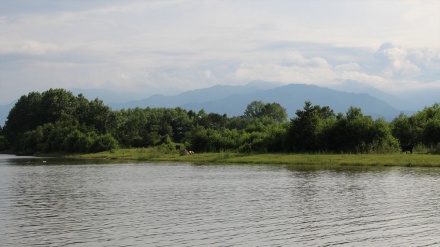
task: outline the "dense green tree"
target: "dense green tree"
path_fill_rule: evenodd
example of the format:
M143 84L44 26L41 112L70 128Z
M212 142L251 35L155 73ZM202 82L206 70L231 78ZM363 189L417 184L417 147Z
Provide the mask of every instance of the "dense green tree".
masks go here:
M246 108L244 114L246 117L253 118L257 118L262 117L263 113L263 110L265 106L265 103L261 101L252 101Z
M5 137L1 135L0 136L0 151L2 151L7 149L11 146L9 146L9 142L7 141L6 137Z
M93 100L87 103L83 100L83 96L79 94L78 101L85 105L80 105L76 110L77 118L79 122L84 124L88 126L93 126L96 132L101 134L105 134L109 130L110 126L110 122L112 112L110 107L104 105L103 101L98 99Z
M341 114L337 116L333 123L328 126L323 134L323 138L321 143L325 143L325 150L333 152L354 153L360 153L383 152L396 151L398 148L398 142L392 135L391 128L389 124L382 119L373 120L370 116L364 116L360 108L350 107L345 116Z
M401 114L397 117L391 122L392 130L393 135L400 141L401 145L414 144L421 144L427 147L435 146L440 142L439 127L438 125L440 121L440 105L437 103L429 107L426 107L422 110L410 116L408 116Z
M260 124L254 126L254 128L250 128L246 129L247 137L241 145L241 149L244 151L261 152L279 152L286 151L286 146L285 141L288 127L288 123L284 124L275 123L264 125L260 123Z
M437 130L437 125L440 118L440 105L437 103L429 107L426 107L422 110L411 116L411 125L414 131L415 138L417 143L421 143L427 146L433 146L440 142L440 139L435 139L438 137Z
M332 119L336 117L336 116L333 110L328 106L324 106L322 107L318 106L314 106L319 114L321 119Z
M4 136L8 139L10 143L14 143L24 132L34 129L38 126L44 123L44 119L40 113L41 105L40 107L41 98L41 94L37 92L32 92L27 95L21 96L17 103L13 107L9 113L4 127Z
M113 126L111 131L120 144L125 147L144 147L163 144L163 136L169 136L173 142L181 142L186 133L191 130L199 119L193 115L191 119L189 114L184 109L180 108L169 109L165 108L146 108L144 109L138 108L123 110L115 112L110 117L115 119L108 122Z
M243 115L249 118L267 118L276 122L285 122L287 119L287 113L286 109L281 106L280 104L276 103L265 103L261 101L252 101L247 107Z
M94 139L93 143L91 147L90 152L99 152L113 149L118 148L118 143L116 139L111 135L107 133L108 134L98 135L94 138Z
M209 121L209 126L210 128L219 129L224 128L228 122L228 119L226 114L222 115L215 113L210 113L207 115L208 123Z
M244 152L334 152L353 153L392 152L397 150L398 145L411 143L423 145L427 147L438 147L440 140L440 107L437 103L410 116L401 114L390 123L364 115L360 108L350 107L346 113L335 114L329 106L312 105L310 101L305 102L304 108L296 111L296 116L286 123L287 111L277 103L265 103L261 101L253 101L247 107L243 116L236 116L229 118L226 114L206 113L203 109L197 112L180 108L136 108L113 111L99 99L89 101L81 94L77 96L63 89L51 89L42 93L33 92L21 97L10 112L4 127L0 129L0 151L12 147L17 152L25 153L40 152L96 152L121 147L141 147L156 146L174 150L174 143L182 143L185 147L198 152L216 152L230 150Z
M209 145L211 140L212 141L208 135L208 130L202 126L198 126L186 135L185 140L186 145L189 149L194 150L197 152L204 152L213 151L209 149L210 145Z
M320 131L321 123L320 107L314 107L310 101L306 101L303 110L297 110L296 113L297 117L292 119L290 127L288 136L288 140L290 148L294 151L304 152L309 151L317 151L319 148L319 142L318 135Z
M406 145L411 143L415 141L416 137L414 127L412 124L411 118L406 115L402 113L399 116L394 119L391 123L392 129L392 133L399 141L402 145Z
M6 138L3 134L3 129L1 125L0 127L0 151L1 151L5 150L9 148L9 143Z
M263 114L262 112L263 117L268 117L268 118L273 120L276 122L281 123L286 121L287 119L287 113L286 109L281 106L280 104L276 103L266 103L263 109Z
M427 121L423 129L423 131L422 140L424 144L430 147L437 145L440 141L440 119L434 118L432 118Z
M63 150L69 152L90 152L95 139L96 139L96 133L94 132L84 133L76 129L67 135L63 142Z
M79 141L82 137L77 133L92 133L97 132L97 136L106 134L110 128L109 121L113 119L110 116L112 113L109 107L105 106L102 101L98 100L89 101L81 95L75 97L72 93L62 89L50 89L40 94L35 92L30 93L21 97L9 113L5 126L5 136L17 152L46 152L63 151L64 144L66 137L74 138L73 130L77 130L76 137ZM83 147L82 150L88 150L88 147ZM74 150L78 150L77 145ZM73 151L69 149L64 151Z
M39 104L39 114L41 118L43 123L53 123L59 120L63 117L69 117L76 118L75 112L77 108L77 99L72 93L67 91L63 89L50 89L41 94L41 98Z
M119 111L114 113L112 123L113 123L112 134L118 139L120 144L126 147L130 147L134 143L139 142L141 139L140 135L139 130L143 128L144 121L145 117L143 115L144 111L139 108L132 109L127 110L123 109Z
M253 122L253 119L245 117L246 116L234 116L229 119L227 127L229 129L234 129L241 130L246 129L249 124Z

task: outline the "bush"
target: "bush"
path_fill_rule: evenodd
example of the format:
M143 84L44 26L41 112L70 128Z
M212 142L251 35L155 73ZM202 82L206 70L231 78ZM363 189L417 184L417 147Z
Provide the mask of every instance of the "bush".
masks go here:
M4 136L0 136L0 151L1 151L5 150L9 148L9 144L7 140Z
M68 152L88 152L91 148L93 144L93 140L96 135L96 133L90 133L87 135L83 133L78 130L75 130L69 134L65 139L63 143L64 150Z
M104 135L97 136L97 137L94 141L92 146L90 150L90 152L99 152L106 151L120 147L119 146L117 141L112 135L108 134L104 134Z

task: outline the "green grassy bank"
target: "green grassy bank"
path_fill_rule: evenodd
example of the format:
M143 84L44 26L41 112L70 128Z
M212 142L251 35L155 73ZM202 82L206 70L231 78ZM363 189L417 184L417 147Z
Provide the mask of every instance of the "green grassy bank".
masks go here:
M140 161L170 161L181 162L204 163L231 163L254 164L307 165L367 166L407 166L440 167L440 156L438 155L416 153L412 154L393 153L389 154L246 154L229 152L215 153L198 153L191 155L180 156L178 152L165 151L155 148L139 148L135 149L121 149L91 154L77 155L69 156L76 158L133 160Z

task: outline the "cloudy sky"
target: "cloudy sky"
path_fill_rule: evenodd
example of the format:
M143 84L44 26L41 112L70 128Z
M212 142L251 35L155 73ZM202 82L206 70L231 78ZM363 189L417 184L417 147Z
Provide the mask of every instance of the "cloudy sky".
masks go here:
M263 80L287 83L302 83L329 86L337 85L348 80L354 80L389 92L440 87L440 0L293 0L289 1L265 0L93 0L58 1L48 0L0 0L0 104L6 104L31 91L44 91L50 88L99 88L116 91L143 93L147 96L157 93L172 94L190 89L203 88L217 84L240 85L253 80Z

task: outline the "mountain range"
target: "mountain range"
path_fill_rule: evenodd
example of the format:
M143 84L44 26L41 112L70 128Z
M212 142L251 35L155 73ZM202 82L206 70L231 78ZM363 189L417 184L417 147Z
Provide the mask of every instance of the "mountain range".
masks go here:
M402 112L409 115L430 105L435 102L422 101L426 104L422 106L413 104L418 99L403 95L403 99L353 81L343 82L339 88L332 88L301 84L291 84L287 85L278 83L259 81L254 81L244 85L237 86L227 85L216 85L208 88L191 90L173 96L155 95L143 98L141 94L133 94L113 92L108 90L67 89L76 95L81 93L90 100L97 98L103 100L105 104L116 110L139 107L143 108L150 107L165 107L170 108L179 107L189 110L199 111L203 109L208 113L212 112L222 114L227 114L229 117L243 115L247 105L253 101L258 100L268 103L276 102L286 109L290 118L294 117L296 110L303 108L305 101L311 101L312 105L328 106L337 113L344 113L352 106L361 108L364 115L369 115L375 118L381 117L389 121L396 117ZM14 103L7 105L0 106L0 125L5 122L7 116ZM422 98L424 94L420 93L418 97Z
M15 104L15 102L5 105L0 105L0 126L3 126L5 122L10 111Z

